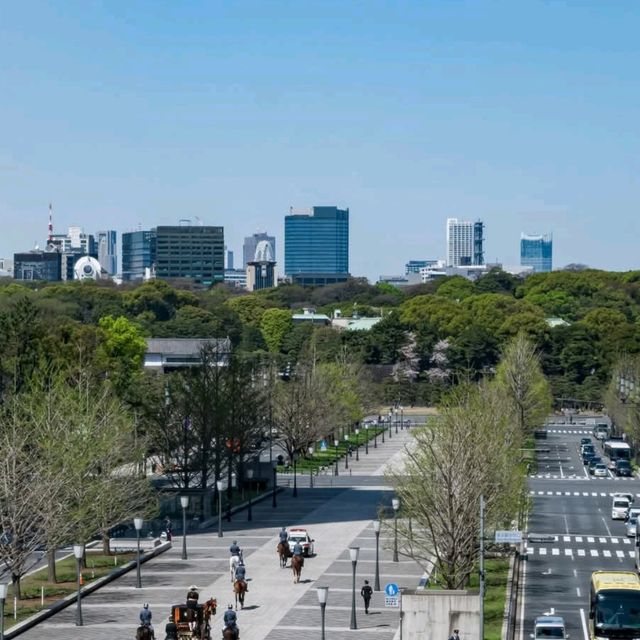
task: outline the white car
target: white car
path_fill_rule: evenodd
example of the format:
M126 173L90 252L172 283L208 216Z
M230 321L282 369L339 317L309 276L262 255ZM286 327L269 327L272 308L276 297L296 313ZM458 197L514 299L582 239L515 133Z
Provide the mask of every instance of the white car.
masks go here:
M613 496L611 515L612 519L619 519L626 520L627 515L630 508L630 503L628 499L620 495Z
M612 497L615 499L618 498L626 498L630 504L630 505L634 503L635 497L633 493L623 492L615 492Z
M636 532L637 516L635 515L629 518L626 523L626 535L629 537L636 537Z
M606 465L602 463L597 463L593 469L593 476L596 477L608 477L608 471Z
M306 529L302 528L294 528L288 530L288 541L291 550L297 542L300 542L303 550L303 555L307 557L314 555L314 539L311 539Z

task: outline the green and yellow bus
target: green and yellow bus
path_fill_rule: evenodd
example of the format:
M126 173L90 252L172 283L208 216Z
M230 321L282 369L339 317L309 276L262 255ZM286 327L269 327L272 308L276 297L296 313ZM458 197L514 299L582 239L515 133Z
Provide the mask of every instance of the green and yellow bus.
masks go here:
M640 638L640 579L635 572L627 571L597 571L592 573L590 595L590 640L629 639Z

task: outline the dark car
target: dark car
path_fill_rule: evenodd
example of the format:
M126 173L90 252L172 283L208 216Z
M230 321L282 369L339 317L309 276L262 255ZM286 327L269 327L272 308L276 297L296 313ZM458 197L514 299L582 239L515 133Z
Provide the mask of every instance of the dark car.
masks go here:
M593 456L589 463L589 474L593 474L595 465L597 464L601 464L603 459L599 456Z
M597 457L595 453L593 452L588 451L583 454L582 459L584 465L588 465L594 457Z
M628 460L616 460L614 471L617 476L623 476L630 477L633 475L631 466Z
M580 443L581 445L588 444L592 444L591 439L592 438L586 437L582 437Z

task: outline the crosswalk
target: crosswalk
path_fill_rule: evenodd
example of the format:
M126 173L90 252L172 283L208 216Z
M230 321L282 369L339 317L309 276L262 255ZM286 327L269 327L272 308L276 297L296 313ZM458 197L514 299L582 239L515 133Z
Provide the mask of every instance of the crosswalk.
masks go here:
M635 480L635 477L624 477L614 476L600 477L580 475L573 473L566 473L562 475L558 474L533 474L528 477L535 479L544 479L567 480L576 480L587 481L591 480L596 481L613 481L626 482Z
M585 429L579 430L581 429L546 429L547 433L562 434L581 435L585 436L594 434L591 430Z
M555 540L555 546L545 545L538 546L530 544L526 548L527 556L548 556L608 558L635 558L635 539L623 536L616 537L612 536L558 535Z
M616 492L580 491L554 491L530 490L528 495L535 496L558 496L591 497L613 497ZM635 497L640 497L640 493L634 493Z

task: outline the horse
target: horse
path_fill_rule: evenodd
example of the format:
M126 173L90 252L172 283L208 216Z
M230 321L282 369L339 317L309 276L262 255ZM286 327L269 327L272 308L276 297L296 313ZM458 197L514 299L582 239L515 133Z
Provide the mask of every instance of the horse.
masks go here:
M298 555L294 555L291 560L291 567L293 571L293 583L299 583L300 579L302 567L304 563L302 556Z
M277 552L279 556L280 564L281 568L285 568L287 563L287 558L291 557L291 551L288 542L280 542L277 546Z
M230 573L231 582L233 582L235 577L235 572L236 568L240 563L241 559L239 555L235 555L231 556L229 561Z
M235 609L237 610L239 601L242 610L244 608L244 604L245 594L247 590L247 585L246 581L242 580L235 580L233 588L235 595Z
M136 640L152 640L152 634L151 630L148 625L142 625L137 628Z
M211 627L210 622L211 616L216 614L217 606L217 599L212 597L203 604L203 622L201 630L201 640L206 640L210 635L210 631Z
M239 640L239 633L238 633L237 637L233 629L229 628L225 628L223 632L223 640Z

